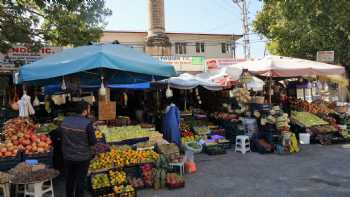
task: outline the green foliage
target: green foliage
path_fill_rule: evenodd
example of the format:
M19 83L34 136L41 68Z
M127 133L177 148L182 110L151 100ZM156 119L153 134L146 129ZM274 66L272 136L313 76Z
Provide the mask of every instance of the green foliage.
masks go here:
M92 42L98 41L105 25L105 17L111 15L111 10L105 8L105 4L104 0L0 0L0 51L5 52L14 44L19 43L38 48L45 42L58 46L63 46L70 45L77 46L86 44Z
M267 46L270 53L275 54L310 59L315 61L317 51L324 50L334 50L336 55L336 62L345 65L350 65L350 55L349 51L350 45L350 0L263 0L264 4L263 9L257 15L253 25L256 32L263 35L270 40Z

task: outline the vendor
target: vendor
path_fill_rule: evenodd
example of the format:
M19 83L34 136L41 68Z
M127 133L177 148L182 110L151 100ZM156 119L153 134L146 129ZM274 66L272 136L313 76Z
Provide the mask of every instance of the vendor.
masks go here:
M63 153L64 165L66 184L66 197L84 197L84 183L88 170L90 162L93 156L91 147L96 144L96 140L92 124L92 122L86 118L90 113L90 106L86 101L81 101L77 106L77 113L80 115L74 116L66 116L60 128L62 133L62 149Z
M163 120L163 134L165 139L169 142L176 143L174 144L180 145L180 133L179 129L180 123L180 112L177 106L173 103L172 99L171 99L166 103L168 104L166 108L165 113Z

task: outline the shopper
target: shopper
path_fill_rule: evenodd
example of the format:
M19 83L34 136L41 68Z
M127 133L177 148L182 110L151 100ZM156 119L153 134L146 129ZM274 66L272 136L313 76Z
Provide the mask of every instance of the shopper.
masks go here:
M77 111L78 115L74 116L70 116L66 117L61 125L62 139L62 148L64 161L64 165L66 184L66 197L84 197L84 187L85 179L87 174L90 161L93 157L92 146L96 145L96 140L92 124L92 122L86 118L90 112L90 106L87 102L83 101L77 104Z
M179 129L180 123L180 112L178 108L171 100L168 101L168 106L166 107L165 114L163 120L163 130L164 138L170 142L180 145L180 133Z

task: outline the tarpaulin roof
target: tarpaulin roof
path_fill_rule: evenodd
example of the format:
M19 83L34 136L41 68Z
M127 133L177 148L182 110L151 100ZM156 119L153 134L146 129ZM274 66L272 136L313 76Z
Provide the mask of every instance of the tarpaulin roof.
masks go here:
M132 73L132 77L135 77L139 73L144 81L145 76L150 76L146 79L151 79L156 76L165 78L175 76L176 74L174 67L170 65L163 64L150 56L129 47L116 44L100 44L98 45L92 45L63 50L63 51L44 58L31 64L25 65L20 68L19 74L20 74L19 78L21 82L28 82L38 80L42 80L60 77L91 70L102 69L122 71L129 73ZM123 80L130 75L125 75ZM114 78L114 83L119 82Z
M313 61L302 59L288 57L278 56L267 56L261 59L255 60L247 61L230 66L228 69L233 68L237 68L248 69L248 71L254 74L263 76L280 77L296 77L300 76L323 75L340 75L345 73L345 68L341 66L333 65L320 62Z
M192 75L188 73L184 73L177 77L172 77L166 80L161 81L161 83L168 83L170 87L178 89L192 89L198 87L196 86L201 86L209 90L216 91L224 89L220 85L213 82L209 80L199 78L199 77Z

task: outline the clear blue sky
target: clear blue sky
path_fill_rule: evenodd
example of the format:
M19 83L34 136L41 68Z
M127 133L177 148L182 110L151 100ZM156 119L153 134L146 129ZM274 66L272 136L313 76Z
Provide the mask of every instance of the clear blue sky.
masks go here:
M231 0L165 0L165 9L166 31L171 32L186 32L209 33L215 33L242 34L240 10ZM113 15L108 18L107 30L138 30L145 31L147 28L147 0L106 0L108 9L109 8L113 11ZM265 43L261 41L259 37L255 35L251 35L251 53L253 58L264 56ZM257 11L261 9L262 3L257 0L250 0L249 3L250 20L253 20ZM239 56L243 57L243 51L240 44L238 50ZM242 43L242 39L238 42Z

